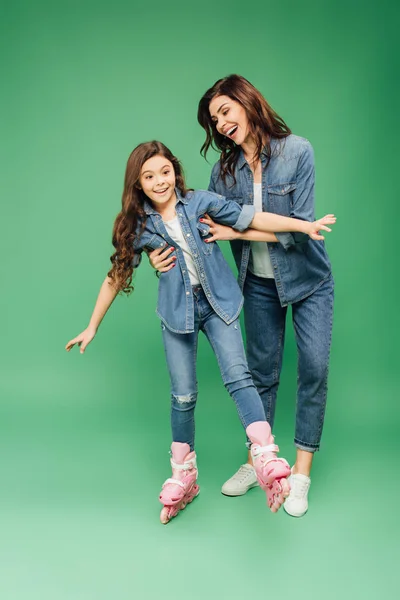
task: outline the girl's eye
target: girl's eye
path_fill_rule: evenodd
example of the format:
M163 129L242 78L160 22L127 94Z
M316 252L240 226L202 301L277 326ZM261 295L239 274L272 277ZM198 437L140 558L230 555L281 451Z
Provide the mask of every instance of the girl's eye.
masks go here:
M147 177L146 175L146 178L147 180L151 178L153 176L148 175Z

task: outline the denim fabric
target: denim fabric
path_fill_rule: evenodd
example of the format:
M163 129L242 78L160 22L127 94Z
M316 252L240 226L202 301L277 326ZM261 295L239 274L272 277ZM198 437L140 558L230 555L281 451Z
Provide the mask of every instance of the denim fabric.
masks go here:
M225 387L235 402L239 416L244 428L256 421L266 421L263 406L250 375L244 349L239 320L227 324L217 315L208 301L201 286L193 286L194 310L194 332L185 334L177 334L171 331L162 323L162 332L166 357L171 383L171 421L173 441L187 443L194 449L195 428L194 415L197 398L196 359L199 330L205 334L216 355Z
M314 157L311 145L306 139L293 135L281 140L272 139L271 144L272 155L269 164L262 172L262 192L263 210L309 221L314 221ZM268 247L280 302L282 306L297 302L311 294L331 275L331 265L322 241L314 241L302 233L277 233L279 243L268 243ZM220 176L220 162L216 163L213 169L209 186L209 190L217 193L244 206L254 204L253 187L253 174L242 152L235 170L236 184L230 175L224 184ZM230 243L239 273L239 285L243 288L251 254L249 241L235 240ZM260 156L263 167L268 163L265 152Z
M333 310L333 279L331 275L313 293L297 303L292 304L292 315L298 352L298 381L296 415L295 444L298 448L312 452L319 449L324 419L327 390L328 366L331 341ZM253 379L262 400L267 421L273 426L276 401L282 362L287 307L282 307L274 280L257 277L248 271L244 287L244 309L248 360Z
M209 227L199 221L206 212L217 222L231 226L240 231L245 230L254 218L254 206L243 207L232 201L228 201L220 195L201 190L189 192L184 199L176 189L177 197L176 213L191 251L206 297L216 313L228 325L237 319L243 304L243 297L238 284L218 245L214 242L208 244L204 241L209 233ZM160 275L157 308L157 314L168 328L175 333L189 333L195 331L194 308L194 301L191 284L182 250L176 246L177 263L175 267L169 271ZM135 253L140 254L145 247L152 250L164 245L177 246L168 235L160 214L153 209L149 203L145 203L145 210L147 217L145 228L142 234L134 240Z

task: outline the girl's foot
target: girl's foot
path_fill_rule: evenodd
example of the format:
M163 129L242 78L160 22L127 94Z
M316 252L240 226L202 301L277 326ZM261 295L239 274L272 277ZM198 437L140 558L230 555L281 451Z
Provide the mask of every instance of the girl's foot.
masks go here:
M166 480L162 487L162 490L159 497L160 501L164 506L161 512L160 517L161 523L166 524L182 510L199 494L199 487L196 482L198 473L197 469L195 452L190 452L190 448L188 444L177 442L173 442L171 448L172 458L171 456L172 477Z
M260 486L266 493L267 499L267 503L272 512L277 512L289 495L290 491L290 485L287 478L291 473L290 467L286 460L275 456L279 449L274 441L269 424L266 422L259 421L253 423L247 427L246 431L247 435L251 442L251 451L254 466Z

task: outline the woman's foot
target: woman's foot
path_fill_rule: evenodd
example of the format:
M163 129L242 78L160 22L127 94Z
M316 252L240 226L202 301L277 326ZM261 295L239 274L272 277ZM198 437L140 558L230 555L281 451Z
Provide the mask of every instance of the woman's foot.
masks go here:
M285 512L291 516L296 517L301 517L308 511L308 494L311 482L311 480L308 476L298 473L292 473L289 478L291 488L289 496L286 500L284 506Z
M171 448L172 458L171 456L172 477L166 480L162 487L162 490L159 497L160 501L164 506L161 512L160 518L161 523L166 524L190 503L199 494L199 487L196 482L198 475L195 452L191 452L188 444L177 442L173 442Z
M246 494L248 490L258 485L257 475L253 466L247 463L240 466L239 470L229 479L222 485L221 493L227 496L240 496Z
M246 430L247 435L251 442L251 451L254 466L260 486L266 493L267 497L267 503L272 512L277 512L289 495L290 489L290 485L287 479L291 472L290 467L286 460L275 456L279 450L278 446L274 444L274 441L269 424L266 422L258 421L248 426Z

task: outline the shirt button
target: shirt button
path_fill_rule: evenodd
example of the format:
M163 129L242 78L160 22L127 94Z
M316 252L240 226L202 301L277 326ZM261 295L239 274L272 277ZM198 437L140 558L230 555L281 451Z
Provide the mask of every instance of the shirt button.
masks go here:
M187 290L186 295L190 295L190 292L188 291Z
M201 277L204 278L204 274L202 273L201 272Z
M186 274L186 270L182 270L183 275L185 272Z
M192 256L196 257L199 255L195 254Z
M190 233L189 234L188 232L187 237L190 237Z

